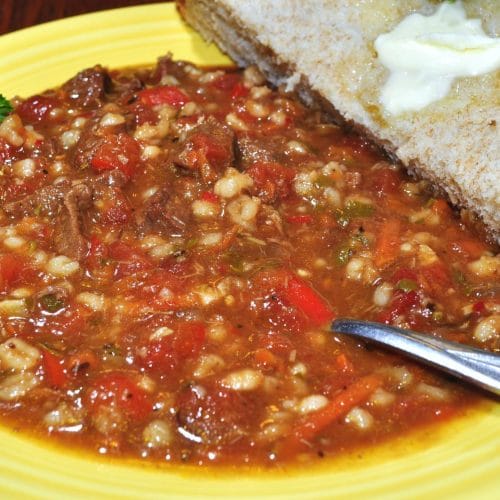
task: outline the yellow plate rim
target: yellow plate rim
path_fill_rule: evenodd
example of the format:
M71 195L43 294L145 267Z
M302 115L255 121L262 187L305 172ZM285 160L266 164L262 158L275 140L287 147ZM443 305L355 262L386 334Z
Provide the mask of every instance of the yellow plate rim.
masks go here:
M35 440L6 427L0 427L0 439L3 449L0 459L0 493L3 498L66 498L70 497L101 498L267 498L271 499L368 497L373 498L418 498L441 495L457 498L490 498L500 491L500 405L493 403L482 407L444 429L420 433L409 439L398 440L378 450L326 465L301 469L283 470L279 468L262 472L235 470L228 471L200 470L189 468L142 466L132 462L118 462L71 451ZM222 65L230 62L215 47L206 45L200 37L181 22L173 4L169 3L124 8L73 17L22 30L0 37L0 92L8 97L19 95L26 96L60 84L82 69L97 63L114 68L154 63L157 57L171 51L176 59L186 59L198 64Z

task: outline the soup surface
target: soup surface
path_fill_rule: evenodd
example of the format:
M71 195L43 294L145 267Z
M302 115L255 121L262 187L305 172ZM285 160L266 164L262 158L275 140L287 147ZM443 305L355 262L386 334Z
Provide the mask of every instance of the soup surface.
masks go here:
M0 125L0 413L9 425L29 429L37 434L93 449L97 453L176 462L268 465L299 460L313 460L377 442L426 424L451 419L475 399L465 388L405 359L327 330L334 317L356 317L410 328L495 351L500 349L499 258L492 247L474 235L444 200L431 195L425 181L413 180L360 137L343 131L297 101L294 96L269 87L254 67L241 72L202 69L164 57L154 69L110 71L98 66L83 71L59 88L14 103L15 109Z

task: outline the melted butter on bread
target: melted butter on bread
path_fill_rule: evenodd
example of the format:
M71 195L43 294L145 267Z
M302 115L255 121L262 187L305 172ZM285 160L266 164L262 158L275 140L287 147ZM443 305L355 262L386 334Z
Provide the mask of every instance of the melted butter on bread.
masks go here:
M447 95L455 78L481 75L495 70L500 67L500 39L490 37L483 31L480 19L467 19L462 2L453 3L445 2L430 16L414 13L406 17L391 31L377 37L374 45L381 63L390 70L390 75L381 91L380 101L386 111L392 114L419 110Z

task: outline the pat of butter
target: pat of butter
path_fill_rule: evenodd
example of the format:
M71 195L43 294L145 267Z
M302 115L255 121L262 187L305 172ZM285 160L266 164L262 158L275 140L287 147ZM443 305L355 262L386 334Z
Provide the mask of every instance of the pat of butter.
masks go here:
M415 111L423 108L433 102L441 99L447 95L455 77L476 76L493 71L500 67L500 39L488 37L483 30L479 19L467 19L461 1L453 3L443 2L433 15L427 16L416 13L408 16L390 32L379 36L374 43L381 63L390 70L390 75L382 90L380 101L387 112L394 115L407 111Z

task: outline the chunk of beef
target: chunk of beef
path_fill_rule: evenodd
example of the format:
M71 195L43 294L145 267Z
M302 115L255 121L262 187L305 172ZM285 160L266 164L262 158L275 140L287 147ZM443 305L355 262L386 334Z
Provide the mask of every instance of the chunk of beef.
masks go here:
M140 79L136 77L128 78L124 77L120 77L120 78L112 80L112 86L111 91L113 94L113 99L115 95L116 97L115 102L120 105L126 105L131 103L134 99L137 92L144 88L144 83Z
M41 214L55 218L55 224L54 245L57 252L74 259L81 260L86 254L88 245L83 233L82 222L84 211L91 207L93 199L98 199L104 195L106 190L113 189L120 190L128 181L127 176L118 170L113 170L85 180L73 185L70 181L65 181L52 185L43 187L34 193L25 197L20 200L6 204L3 208L6 213L15 217L30 216L34 214Z
M105 138L96 134L93 126L89 126L84 129L70 156L72 166L79 170L84 170L90 167L92 158L93 158L97 151L105 141Z
M205 393L200 393L196 387L188 387L178 396L177 405L178 410L176 416L180 431L186 439L202 445L232 445L249 433L255 418L255 413L249 410L255 403L252 395L226 391L218 389L209 390Z
M235 139L234 132L227 126L218 121L214 117L209 117L206 121L188 131L184 139L176 143L172 151L172 161L176 166L181 168L185 172L193 172L200 176L203 181L207 183L215 182L226 168L233 165L234 161L234 145Z
M83 259L87 251L87 241L82 234L82 212L91 206L92 198L92 190L86 183L81 183L73 186L64 195L62 207L56 219L54 239L55 248L57 252L77 260Z
M63 204L63 201L67 193L72 189L72 185L70 181L65 180L56 184L42 187L35 192L18 200L5 204L3 208L4 212L15 217L30 216L36 213L53 217L58 214ZM123 187L128 181L127 176L118 170L112 170L81 182L92 192L96 191L96 195L98 195L98 188L104 186L111 186L119 188Z
M61 204L65 195L71 186L70 182L66 180L53 185L42 187L32 194L26 196L19 200L5 204L3 208L4 212L15 217L29 216L35 213L40 213L44 215L53 216L59 212Z
M158 62L153 75L153 80L157 82L161 81L162 78L166 76L172 76L179 80L185 77L185 68L187 65L187 63L182 61L172 61L172 54L167 55L159 58Z
M37 155L41 158L47 159L51 160L64 153L64 150L59 139L55 137L45 137L44 140L35 143L33 150L33 156Z
M140 234L156 231L166 236L183 235L188 221L191 216L191 211L184 199L179 196L172 196L170 191L167 187L163 187L148 199L145 203L143 209L138 212L136 219Z
M94 108L100 106L105 96L106 92L110 89L111 81L107 72L103 67L98 65L91 68L89 68L82 71L63 85L63 90L67 93L70 100L77 106L81 108Z
M240 170L246 170L248 167L257 162L282 162L286 157L286 138L274 136L268 137L262 137L254 138L247 134L238 137L235 143L235 154L236 162Z

